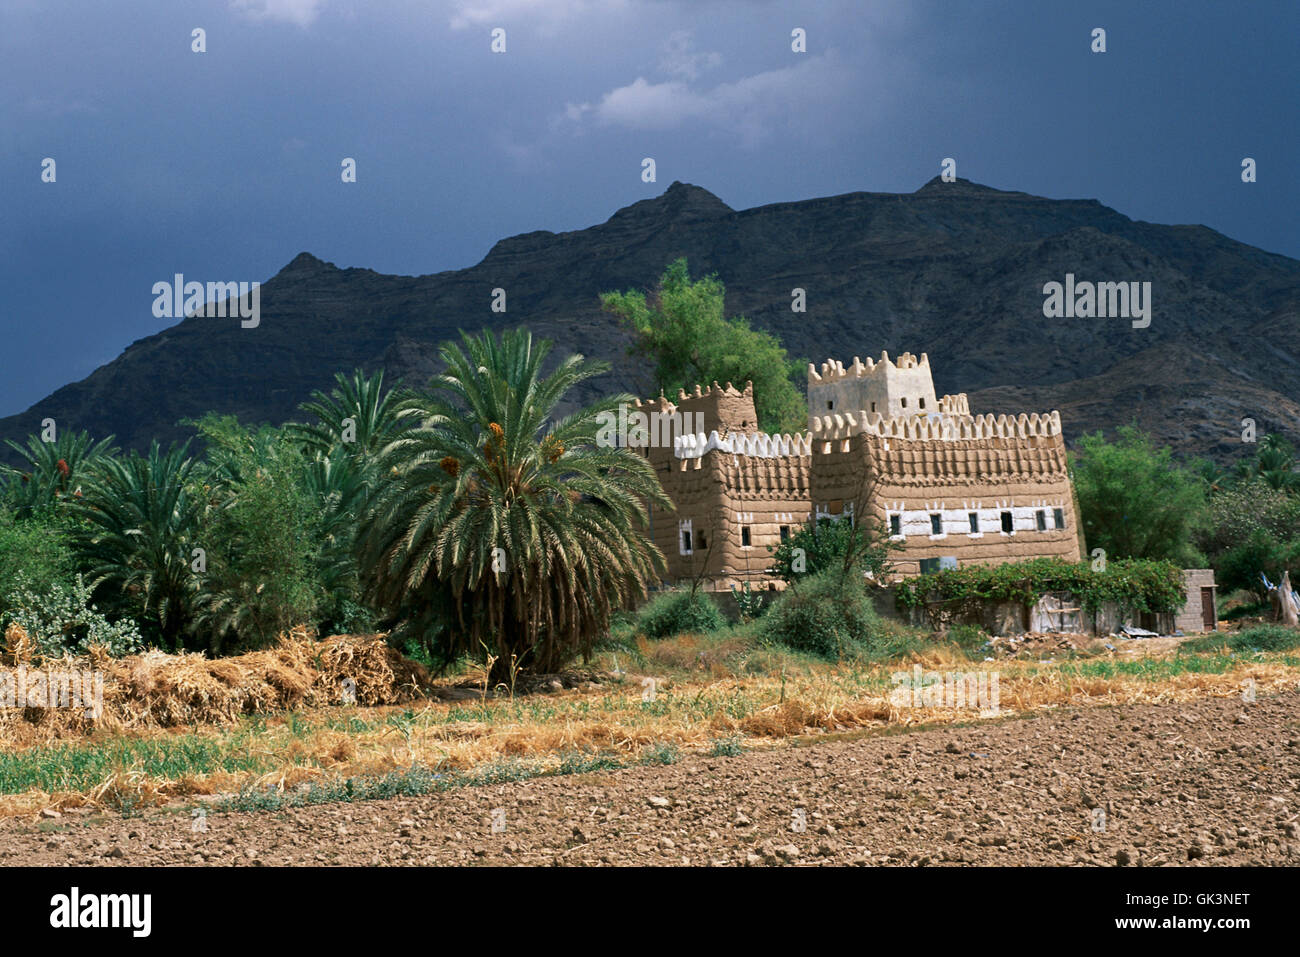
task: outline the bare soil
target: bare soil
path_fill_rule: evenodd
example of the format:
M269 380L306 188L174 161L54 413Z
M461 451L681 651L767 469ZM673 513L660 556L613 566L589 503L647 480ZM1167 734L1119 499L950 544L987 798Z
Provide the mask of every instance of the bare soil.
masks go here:
M674 764L468 788L423 797L327 805L274 812L206 814L206 831L195 831L190 807L177 807L130 818L70 812L53 819L0 821L0 862L12 864L173 865L512 865L950 865L1300 865L1300 689L1246 703L1239 697L1178 704L1046 710L1033 717L887 735L820 737L806 744L727 757L689 756Z

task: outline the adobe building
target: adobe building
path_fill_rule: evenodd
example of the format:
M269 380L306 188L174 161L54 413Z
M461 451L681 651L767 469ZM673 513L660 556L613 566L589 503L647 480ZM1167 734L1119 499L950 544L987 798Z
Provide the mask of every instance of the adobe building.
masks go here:
M1010 416L971 415L965 394L936 397L927 356L903 355L895 362L884 352L879 361L855 359L849 368L831 359L808 373L809 431L798 435L768 435L757 431L751 384L739 391L730 384L680 393L675 403L662 396L636 407L660 426L643 452L655 467L675 509L652 512L652 535L668 562L667 579L671 584L701 578L707 587L724 590L743 581L768 583L769 550L815 518L852 519L854 508L868 508L903 548L890 557L898 573L910 576L944 567L1054 556L1073 562L1081 559L1083 547L1058 412ZM676 426L682 421L704 424L708 431L683 431Z

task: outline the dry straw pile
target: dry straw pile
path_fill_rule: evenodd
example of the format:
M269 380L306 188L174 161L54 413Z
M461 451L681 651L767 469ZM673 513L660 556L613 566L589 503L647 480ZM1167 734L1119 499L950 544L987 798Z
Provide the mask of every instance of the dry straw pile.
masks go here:
M274 648L221 659L209 659L197 653L172 655L156 650L115 660L96 649L83 658L43 659L36 656L31 640L19 625L11 625L5 633L0 665L8 669L98 673L103 675L103 708L97 721L80 708L0 708L0 744L19 745L102 730L142 729L228 723L242 715L339 704L351 698L359 705L402 704L423 696L431 685L427 669L403 657L386 643L382 635L334 636L318 641L303 627L284 635Z

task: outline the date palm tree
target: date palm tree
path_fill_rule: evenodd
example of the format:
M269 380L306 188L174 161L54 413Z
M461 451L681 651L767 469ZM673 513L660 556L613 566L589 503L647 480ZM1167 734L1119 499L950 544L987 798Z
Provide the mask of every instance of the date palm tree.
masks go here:
M194 614L196 580L191 568L191 548L200 514L200 504L194 496L189 482L196 463L189 455L188 443L162 451L155 441L146 455L104 458L72 504L73 514L84 522L73 541L90 584L119 610L155 629L165 648L179 648Z
M29 517L34 513L58 504L66 503L77 497L81 486L107 458L115 454L112 436L95 443L86 432L60 431L54 441L48 442L36 435L30 436L25 446L8 439L5 443L23 459L26 467L10 468L0 465L0 477L7 480L9 501L18 516Z
M368 376L358 369L350 377L341 372L335 374L335 386L328 394L316 389L308 401L301 404L300 409L316 418L316 422L307 424L291 423L286 427L312 450L327 454L339 446L362 456L369 456L378 452L403 431L408 413L402 409L400 393L393 389L383 390L383 371L378 371Z
M439 352L447 370L433 379L427 392L406 394L402 407L419 422L385 448L380 464L383 484L369 507L361 543L362 576L368 601L402 632L418 638L444 663L485 650L496 659L489 680L506 681L513 667L553 673L578 653L588 654L595 638L607 629L611 612L644 596L647 584L664 569L663 557L645 533L648 501L669 505L652 467L636 452L599 443L600 415L632 399L621 395L557 418L556 409L575 386L608 368L577 355L564 358L547 376L541 372L552 346L519 329L495 337L489 332L444 345Z

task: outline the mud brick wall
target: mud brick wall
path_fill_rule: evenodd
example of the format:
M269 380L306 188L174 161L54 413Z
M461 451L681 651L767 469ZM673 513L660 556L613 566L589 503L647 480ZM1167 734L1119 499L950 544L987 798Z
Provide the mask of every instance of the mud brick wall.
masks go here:
M661 482L676 508L672 511L656 510L654 540L668 561L668 581L688 580L701 572L711 578L739 581L764 581L772 557L766 547L779 545L782 525L793 535L810 517L810 456L790 455L767 457L741 456L715 451L699 458L674 459L666 472L660 472ZM693 554L682 555L682 522L690 522ZM744 546L742 528L749 527L751 544ZM699 545L702 532L706 546Z
M992 564L1052 555L1073 562L1081 559L1076 512L1066 466L1065 444L1060 435L1012 436L962 440L942 439L904 440L869 434L813 441L812 500L815 511L838 515L861 494L862 476L869 471L880 477L874 486L873 517L887 526L891 515L900 515L903 549L891 558L901 575L919 574L921 559L953 557L959 566L973 563ZM1002 512L1012 513L1013 531L1002 531ZM932 534L930 515L940 515L941 534ZM968 515L976 513L979 532L970 532ZM1064 520L1064 528L1054 527L1058 508ZM1038 512L1044 513L1046 529L1038 528Z

